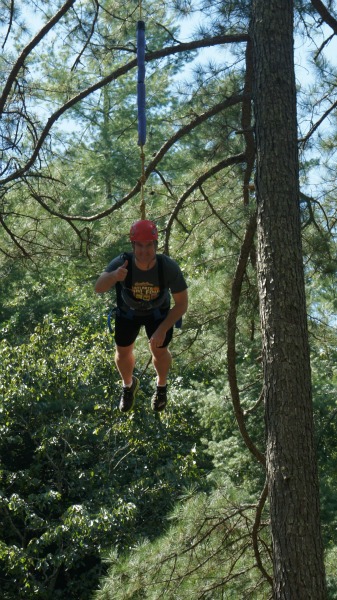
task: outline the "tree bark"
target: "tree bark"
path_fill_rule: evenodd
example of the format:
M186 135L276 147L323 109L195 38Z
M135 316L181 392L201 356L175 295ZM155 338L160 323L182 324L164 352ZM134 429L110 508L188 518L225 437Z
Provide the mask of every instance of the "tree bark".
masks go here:
M273 545L274 577L274 598L290 600L324 600L326 594L319 510L319 491L313 427L311 380L300 221L296 102L293 48L293 0L253 0L251 33L253 42L254 84L253 94L255 117L257 162L256 185L258 209L258 276L262 333L266 435L266 458Z

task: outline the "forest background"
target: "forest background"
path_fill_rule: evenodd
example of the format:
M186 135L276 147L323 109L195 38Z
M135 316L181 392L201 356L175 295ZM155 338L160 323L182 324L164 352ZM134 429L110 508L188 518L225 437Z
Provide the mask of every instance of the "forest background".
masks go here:
M0 207L1 315L0 566L1 598L81 599L98 598L268 598L272 597L273 555L264 467L260 459L265 451L263 373L261 363L261 330L254 235L256 202L255 161L248 39L252 2L142 2L129 2L70 0L66 2L1 2L1 203ZM315 437L320 483L321 519L328 598L337 598L336 557L336 277L336 63L334 49L337 15L332 2L316 2L295 2L294 20L300 186L300 209L311 362ZM189 284L190 306L181 331L175 330L169 406L161 417L152 414L149 402L154 381L145 336L140 339L136 359L142 388L134 413L126 418L117 411L120 382L113 364L113 342L105 321L114 301L113 295L94 296L93 283L112 257L127 248L129 225L140 216L141 162L137 136L136 76L136 24L140 16L146 23L147 142L144 146L146 215L158 223L161 250L179 261ZM253 234L246 262L242 263L248 233ZM185 23L197 23L184 39ZM212 48L210 61L205 58L204 47Z

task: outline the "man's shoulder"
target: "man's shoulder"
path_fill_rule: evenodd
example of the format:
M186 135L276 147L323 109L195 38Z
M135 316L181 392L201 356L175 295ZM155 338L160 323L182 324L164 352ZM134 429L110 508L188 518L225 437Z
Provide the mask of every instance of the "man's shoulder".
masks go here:
M126 259L131 259L132 255L132 252L122 252L116 256L112 259L108 265L105 270L110 273L113 269L114 270L123 264Z
M164 278L166 285L170 288L172 293L180 292L187 289L187 284L181 269L177 262L173 259L167 255L161 254L162 268Z

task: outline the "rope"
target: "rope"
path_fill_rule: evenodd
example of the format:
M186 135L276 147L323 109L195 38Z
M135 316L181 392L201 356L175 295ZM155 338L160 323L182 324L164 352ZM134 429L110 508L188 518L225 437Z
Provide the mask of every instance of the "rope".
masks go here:
M143 145L141 145L141 150L140 154L141 160L141 201L140 205L141 219L144 220L146 219L146 208L144 195L145 177L145 154L143 150Z
M145 220L145 201L144 196L145 174L145 159L144 146L146 142L146 112L145 108L146 102L145 77L145 25L144 21L140 20L137 23L137 61L138 69L137 92L138 129L138 145L140 146L141 168L141 177L140 181L141 185L141 203L140 207L141 211L141 218ZM141 15L142 7L140 2L140 17Z

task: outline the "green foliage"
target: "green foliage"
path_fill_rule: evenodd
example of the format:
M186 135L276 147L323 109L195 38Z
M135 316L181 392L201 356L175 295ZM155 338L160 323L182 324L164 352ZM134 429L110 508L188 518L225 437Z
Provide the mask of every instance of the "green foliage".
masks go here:
M101 316L83 288L81 302L65 309L59 317L49 314L44 317L25 343L14 345L3 339L1 346L0 456L1 462L1 497L0 512L2 536L0 555L0 570L4 597L53 599L61 598L85 600L103 572L102 556L112 545L119 553L131 547L142 537L154 538L162 528L164 517L185 484L198 480L207 463L199 440L201 429L197 419L184 399L179 382L172 381L172 400L166 414L160 419L152 414L149 401L152 385L148 374L143 375L138 407L131 416L121 415L117 408L120 385L113 363L110 335L102 327Z
M238 490L230 486L220 487L210 495L187 491L176 507L170 519L172 524L165 536L160 537L152 544L145 542L133 550L130 555L122 559L113 554L109 558L110 567L109 577L94 597L98 600L123 600L141 598L152 599L164 597L171 600L195 599L250 598L265 600L270 597L270 588L261 577L255 565L252 548L248 540L254 521L254 501L240 492L238 501ZM268 537L267 533L261 529L259 536L265 568L271 569L270 559L264 547Z
M325 560L327 579L327 584L328 600L337 600L337 583L336 570L337 550L337 546L331 546L327 548Z
M0 338L4 338L12 344L19 345L23 342L28 340L35 327L40 324L46 314L60 316L66 308L72 305L76 299L77 310L79 319L91 318L90 310L94 307L94 316L97 311L90 299L91 290L85 290L83 286L92 278L91 268L88 262L79 258L73 261L51 258L47 261L37 264L7 261L7 270L0 284L0 311L2 327L0 331Z

